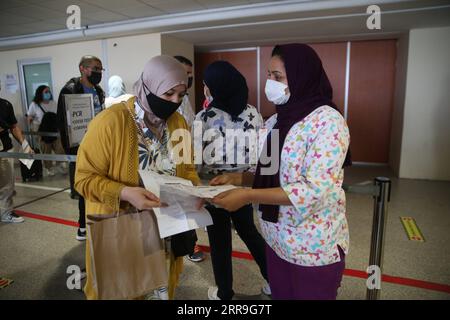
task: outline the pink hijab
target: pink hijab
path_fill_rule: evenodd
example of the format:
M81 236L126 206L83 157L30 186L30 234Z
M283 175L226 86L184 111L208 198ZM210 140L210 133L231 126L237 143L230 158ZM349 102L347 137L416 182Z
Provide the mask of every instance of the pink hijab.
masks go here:
M135 83L133 87L135 95L139 104L145 110L145 118L147 126L152 126L160 135L165 125L165 121L156 116L152 111L147 101L146 95L143 83L144 82L147 88L156 96L160 96L171 89L181 84L187 85L188 81L187 73L181 63L171 56L163 55L152 57L146 64L140 78Z

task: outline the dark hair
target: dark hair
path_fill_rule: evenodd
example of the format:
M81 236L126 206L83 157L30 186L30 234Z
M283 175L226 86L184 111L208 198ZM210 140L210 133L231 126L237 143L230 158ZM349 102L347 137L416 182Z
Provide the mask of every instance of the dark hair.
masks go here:
M192 61L187 58L186 57L177 55L173 57L181 63L192 67L193 65Z
M35 95L33 99L33 103L34 102L38 104L42 102L43 100L43 91L48 88L51 95L51 99L52 101L53 97L50 90L49 86L45 85L40 85L36 90Z
M84 67L88 67L89 65L92 61L96 61L100 63L100 64L102 63L100 59L98 57L91 55L86 55L82 57L79 63L79 67L83 66Z
M273 57L276 56L280 58L280 59L284 61L283 57L283 53L280 46L278 45L277 45L273 48L271 56Z

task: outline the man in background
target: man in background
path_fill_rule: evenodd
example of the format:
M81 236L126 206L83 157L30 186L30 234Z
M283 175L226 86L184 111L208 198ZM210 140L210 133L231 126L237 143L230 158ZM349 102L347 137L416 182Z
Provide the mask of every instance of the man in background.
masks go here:
M6 223L20 223L24 221L23 217L18 216L13 210L13 197L15 194L15 186L14 163L13 158L0 158L0 208L1 222ZM12 140L9 135L10 132L22 147L23 151L27 153L34 153L24 137L22 131L17 122L12 104L8 101L0 98L0 152L11 152L13 148Z
M76 155L78 150L78 146L73 147L69 144L67 129L66 108L64 95L71 94L90 94L93 96L94 112L95 116L104 109L105 95L103 89L98 85L101 82L103 69L101 60L94 56L89 55L81 57L79 64L80 77L71 78L62 89L59 95L57 112L60 135L62 144L66 154L72 155ZM71 195L72 199L78 199L79 213L79 227L77 231L76 239L80 241L86 240L85 202L83 197L79 195L74 188L74 179L76 166L76 162L70 162L69 167L69 172Z

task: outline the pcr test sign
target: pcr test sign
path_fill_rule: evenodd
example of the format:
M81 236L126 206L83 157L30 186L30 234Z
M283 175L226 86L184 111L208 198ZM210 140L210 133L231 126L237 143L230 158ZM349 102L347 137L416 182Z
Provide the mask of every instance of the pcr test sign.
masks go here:
M70 147L74 147L78 146L81 142L87 130L88 125L93 118L94 114L93 99L91 94L69 94L65 96L67 128L68 138Z

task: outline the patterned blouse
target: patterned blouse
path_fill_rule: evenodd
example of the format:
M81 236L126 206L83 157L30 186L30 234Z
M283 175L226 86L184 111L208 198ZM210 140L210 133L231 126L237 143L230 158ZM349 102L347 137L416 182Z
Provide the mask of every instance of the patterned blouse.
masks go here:
M233 119L231 115L222 110L213 107L203 110L196 115L195 123L202 125L203 149L203 164L199 171L204 175L216 175L225 172L242 172L255 169L257 164L258 144L258 132L263 125L263 119L255 107L248 105L237 118ZM219 145L214 149L215 144L219 141L220 135L223 139L223 144ZM216 157L215 152L221 152L222 155ZM195 132L193 127L194 140L202 137L195 137ZM242 139L246 134L248 138ZM251 152L254 152L252 157Z
M138 144L139 166L139 170L149 170L154 171L160 174L172 175L176 175L176 165L173 160L171 146L169 138L169 133L167 125L164 129L161 139L157 138L150 129L147 128L144 122L144 111L139 104L135 101L135 123L142 129L138 131Z
M340 261L338 246L340 246L347 255L349 246L349 233L345 210L346 197L342 187L344 175L343 164L350 140L349 131L345 121L339 112L328 106L322 106L314 111L304 119L293 126L287 135L283 145L280 164L280 184L294 205L290 206L280 206L279 218L277 223L273 223L262 220L259 212L260 223L263 236L268 244L277 254L281 258L291 263L304 266L320 266L332 264ZM269 132L276 123L276 114L267 120L265 127Z

